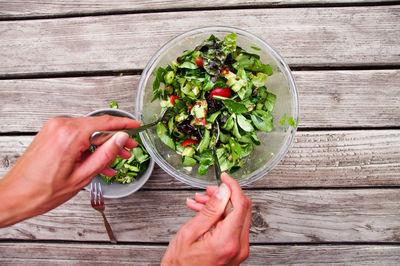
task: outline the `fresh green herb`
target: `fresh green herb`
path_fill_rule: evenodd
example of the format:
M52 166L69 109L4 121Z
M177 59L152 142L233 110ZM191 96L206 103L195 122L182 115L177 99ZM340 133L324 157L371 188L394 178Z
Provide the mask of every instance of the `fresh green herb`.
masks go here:
M157 124L156 131L158 136L162 142L172 149L175 150L175 143L171 137L169 136L167 128L166 128L162 122L160 122Z
M224 100L223 103L231 113L234 113L239 114L247 112L248 110L245 106L245 105L239 102L234 101L230 100Z
M290 117L288 121L288 124L293 127L296 128L297 126L295 119L292 117Z
M193 158L187 156L183 156L185 157L182 157L182 164L184 165L191 166L195 166L197 163L197 161Z
M286 114L284 114L282 118L279 120L280 124L282 124L284 127L286 124Z
M118 105L117 102L113 101L111 101L109 106L111 107L109 108L118 109Z
M257 135L257 131L271 132L273 128L273 117L271 113L274 107L276 96L267 89L266 82L273 73L271 66L262 62L259 55L247 51L237 46L236 41L237 35L233 33L225 36L222 40L212 35L197 46L181 55L164 68L160 67L155 72L155 78L153 84L153 100L158 99L162 108L174 106L177 115L166 123L158 123L156 131L161 141L182 156L182 164L188 166L198 166L199 175L205 175L213 163L212 151L213 145L217 145L216 152L222 171L236 172L244 163L246 158L252 153L254 145L261 145ZM219 140L211 133L213 128L218 125L220 129ZM252 49L259 51L258 47L251 46Z
M261 48L254 46L249 46L253 49L259 51L261 50Z

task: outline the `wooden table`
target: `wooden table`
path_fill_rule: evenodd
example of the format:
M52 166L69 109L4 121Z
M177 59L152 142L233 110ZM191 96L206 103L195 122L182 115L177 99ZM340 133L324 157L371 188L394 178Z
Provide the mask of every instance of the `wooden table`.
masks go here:
M210 25L236 26L256 34L274 46L291 67L298 86L300 101L300 122L295 141L286 156L276 168L258 181L244 188L253 201L253 212L251 232L251 253L245 265L283 264L400 264L400 6L393 1L322 0L220 1L106 1L102 0L60 1L10 1L0 0L0 177L8 171L32 140L35 134L50 117L62 115L81 116L96 109L106 107L111 100L117 101L122 109L133 113L137 86L141 71L159 47L174 36L190 29ZM185 199L198 191L175 180L156 167L151 178L142 190L127 198L106 201L106 213L119 241L117 245L110 245L101 217L89 206L89 193L82 191L68 202L48 213L4 229L0 229L0 264L38 265L99 264L158 264L169 241L181 226L194 215L185 208Z

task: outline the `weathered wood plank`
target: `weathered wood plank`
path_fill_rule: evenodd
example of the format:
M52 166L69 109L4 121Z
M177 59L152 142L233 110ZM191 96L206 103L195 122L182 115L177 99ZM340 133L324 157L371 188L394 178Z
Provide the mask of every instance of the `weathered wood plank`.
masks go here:
M300 127L317 127L321 128L348 127L381 127L400 126L400 70L370 70L366 71L295 71L294 75L299 92L300 110ZM19 131L26 132L34 132L39 130L46 120L54 116L81 116L97 109L107 107L111 100L117 101L121 108L134 114L136 93L139 76L109 76L107 77L92 77L4 80L0 80L0 116L1 132Z
M253 33L272 44L291 66L328 66L379 65L398 65L400 61L399 30L400 6L382 6L376 7L313 8L292 9L288 8L203 11L171 12L156 14L152 13L55 19L4 21L0 23L0 32L2 37L0 43L0 75L52 72L138 69L142 69L154 53L167 41L178 34L193 28L214 25L227 25L242 28Z
M311 243L336 242L400 242L400 189L371 189L355 190L347 189L342 190L250 191L245 192L253 200L253 213L250 237L252 243L298 243L307 242ZM131 196L123 199L106 200L106 214L118 241L147 242L164 243L168 242L181 226L193 216L193 212L185 208L185 198L194 196L194 192L186 191L139 191ZM80 191L78 195L65 204L46 214L0 230L0 239L103 241L108 239L101 216L89 205L89 194L85 191Z
M134 0L133 1L123 0L112 2L101 0L84 0L76 1L66 0L57 2L51 1L13 1L1 0L0 18L8 18L40 16L54 16L87 14L121 12L134 12L147 10L151 10L155 11L159 10L172 9L211 8L252 6L253 7L264 7L288 5L311 5L316 4L320 5L331 4L362 3L397 2L394 0L307 0L271 0L267 1L263 0L255 0L249 1L243 0L237 1L217 0L213 1L207 0L200 1L186 0L175 1L167 0L152 1Z
M348 131L344 132L334 131L320 132L316 131L306 132L298 132L292 146L282 161L268 174L256 182L245 188L253 188L322 187L387 186L400 186L400 130L369 130L367 131ZM0 140L0 176L2 176L9 170L31 141L33 137L27 136L3 137ZM148 189L176 189L189 187L166 174L163 170L156 166L151 177L144 187Z
M125 265L159 265L166 248L165 245L154 246L138 245L116 245L86 244L61 244L19 243L1 243L0 247L2 255L0 261L1 265L14 265L21 262L25 265L87 265L108 265L112 264ZM280 265L285 264L308 265L326 265L326 263L338 264L361 265L397 265L400 259L400 246L374 245L356 245L352 246L326 245L306 246L302 245L296 246L264 246L254 245L250 247L250 253L249 258L241 265Z

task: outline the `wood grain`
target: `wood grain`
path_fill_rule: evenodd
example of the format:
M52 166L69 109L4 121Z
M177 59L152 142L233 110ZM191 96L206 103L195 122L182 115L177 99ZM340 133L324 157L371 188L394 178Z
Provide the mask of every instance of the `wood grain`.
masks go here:
M371 189L355 190L347 189L345 190L302 190L288 191L280 190L258 191L245 191L253 201L252 224L250 231L251 243L312 243L335 242L400 242L400 189ZM166 243L170 240L180 227L193 216L193 212L185 208L185 198L194 196L194 192L186 191L141 191L123 199L106 200L106 214L118 241ZM86 191L82 191L71 200L46 214L25 221L7 228L0 229L0 239L51 240L104 241L108 239L100 214L91 208L89 201L89 196Z
M0 25L1 40L0 45L0 76L17 74L55 72L106 71L126 69L142 69L151 57L162 45L175 36L190 29L214 25L227 25L242 28L259 36L273 46L291 66L317 66L330 67L335 66L400 65L400 41L399 6L381 6L376 7L310 8L293 8L201 11L170 12L157 14L151 13L105 16L97 16L57 19L2 21Z
M56 244L50 243L46 244L36 243L1 243L0 248L2 252L0 259L0 263L5 266L18 264L31 265L109 265L113 264L124 265L158 265L167 246L129 245L76 244ZM327 245L306 246L302 245L290 246L275 246L277 245L265 246L254 245L250 247L250 256L242 265L280 265L285 264L308 265L325 265L329 263L335 264L362 265L397 265L400 259L400 246L374 245L359 245L349 246Z
M153 11L169 9L188 9L242 7L268 7L288 5L294 6L299 5L314 5L337 4L366 3L397 2L394 0L323 0L271 0L267 1L263 0L257 0L247 1L243 0L237 1L217 0L213 1L207 0L200 1L186 0L175 1L167 0L151 1L135 0L131 1L127 0L122 0L115 2L100 0L82 0L78 1L68 0L54 2L49 0L41 1L15 1L1 0L0 18L13 18L26 17L49 16L77 15L103 13L124 12Z
M300 112L300 127L323 128L346 127L400 127L400 70L365 70L363 71L295 71L294 75L299 92ZM97 109L108 107L110 101L114 100L119 103L120 108L134 114L135 110L136 89L138 85L139 77L135 75L123 76L62 78L0 80L0 116L1 132L17 131L22 132L37 132L49 118L56 116L81 116Z
M400 186L400 130L374 130L360 131L324 131L298 132L292 146L282 161L268 174L245 188L277 188L300 187L337 187L382 186ZM0 140L0 176L2 176L10 169L32 140L32 136L2 136ZM165 173L162 169L156 166L151 177L144 187L148 189L171 189L190 188Z

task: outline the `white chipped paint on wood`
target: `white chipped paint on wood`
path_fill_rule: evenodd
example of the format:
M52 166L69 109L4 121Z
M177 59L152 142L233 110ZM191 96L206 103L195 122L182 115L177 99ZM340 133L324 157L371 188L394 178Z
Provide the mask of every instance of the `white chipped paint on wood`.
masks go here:
M385 127L400 126L400 70L367 70L365 71L295 71L294 75L299 92L300 112L300 127L332 128L337 127ZM17 131L22 132L37 132L47 120L54 116L81 116L97 109L108 107L110 101L117 101L121 109L135 114L135 102L139 76L131 75L127 76L88 77L66 78L30 79L0 80L0 101L1 109L0 116L1 132Z
M327 131L297 132L294 143L282 161L269 173L253 184L246 186L246 188L299 187L319 187L400 186L400 130L370 130L360 131ZM0 176L4 175L10 169L32 140L31 136L0 137ZM144 187L148 189L174 189L187 188L189 187L168 175L156 165L151 178Z
M35 243L2 243L0 246L2 253L0 260L1 265L14 265L20 263L27 265L73 265L77 264L82 265L108 265L118 263L118 265L159 265L167 245L148 246L144 245L113 245L113 246L102 244L55 244L51 243L47 244ZM350 246L328 245L304 246L306 245L286 246L280 246L276 245L264 246L254 245L250 247L250 254L248 258L242 265L280 265L285 264L308 265L324 265L332 263L358 265L397 265L400 259L400 246L376 245L358 245Z
M308 242L312 243L333 242L400 242L400 190L396 189L346 189L340 190L248 191L244 192L252 199L253 204L252 217L252 225L250 231L251 243L271 243L282 242L289 243ZM186 191L139 191L131 196L121 199L106 200L106 214L118 241L167 243L184 223L193 217L194 213L185 207L185 198L194 196L194 192ZM0 239L103 241L108 239L101 216L89 205L89 196L86 191L82 191L71 200L46 214L28 220L7 228L0 229Z
M0 23L1 40L0 45L0 75L53 72L135 69L142 69L157 50L165 43L176 35L194 28L216 25L228 25L244 29L262 38L275 48L291 66L320 66L387 65L398 65L400 61L400 45L399 25L400 14L398 6L382 6L376 7L310 8L298 8L260 9L170 12L157 14L152 13L52 19L4 21Z

